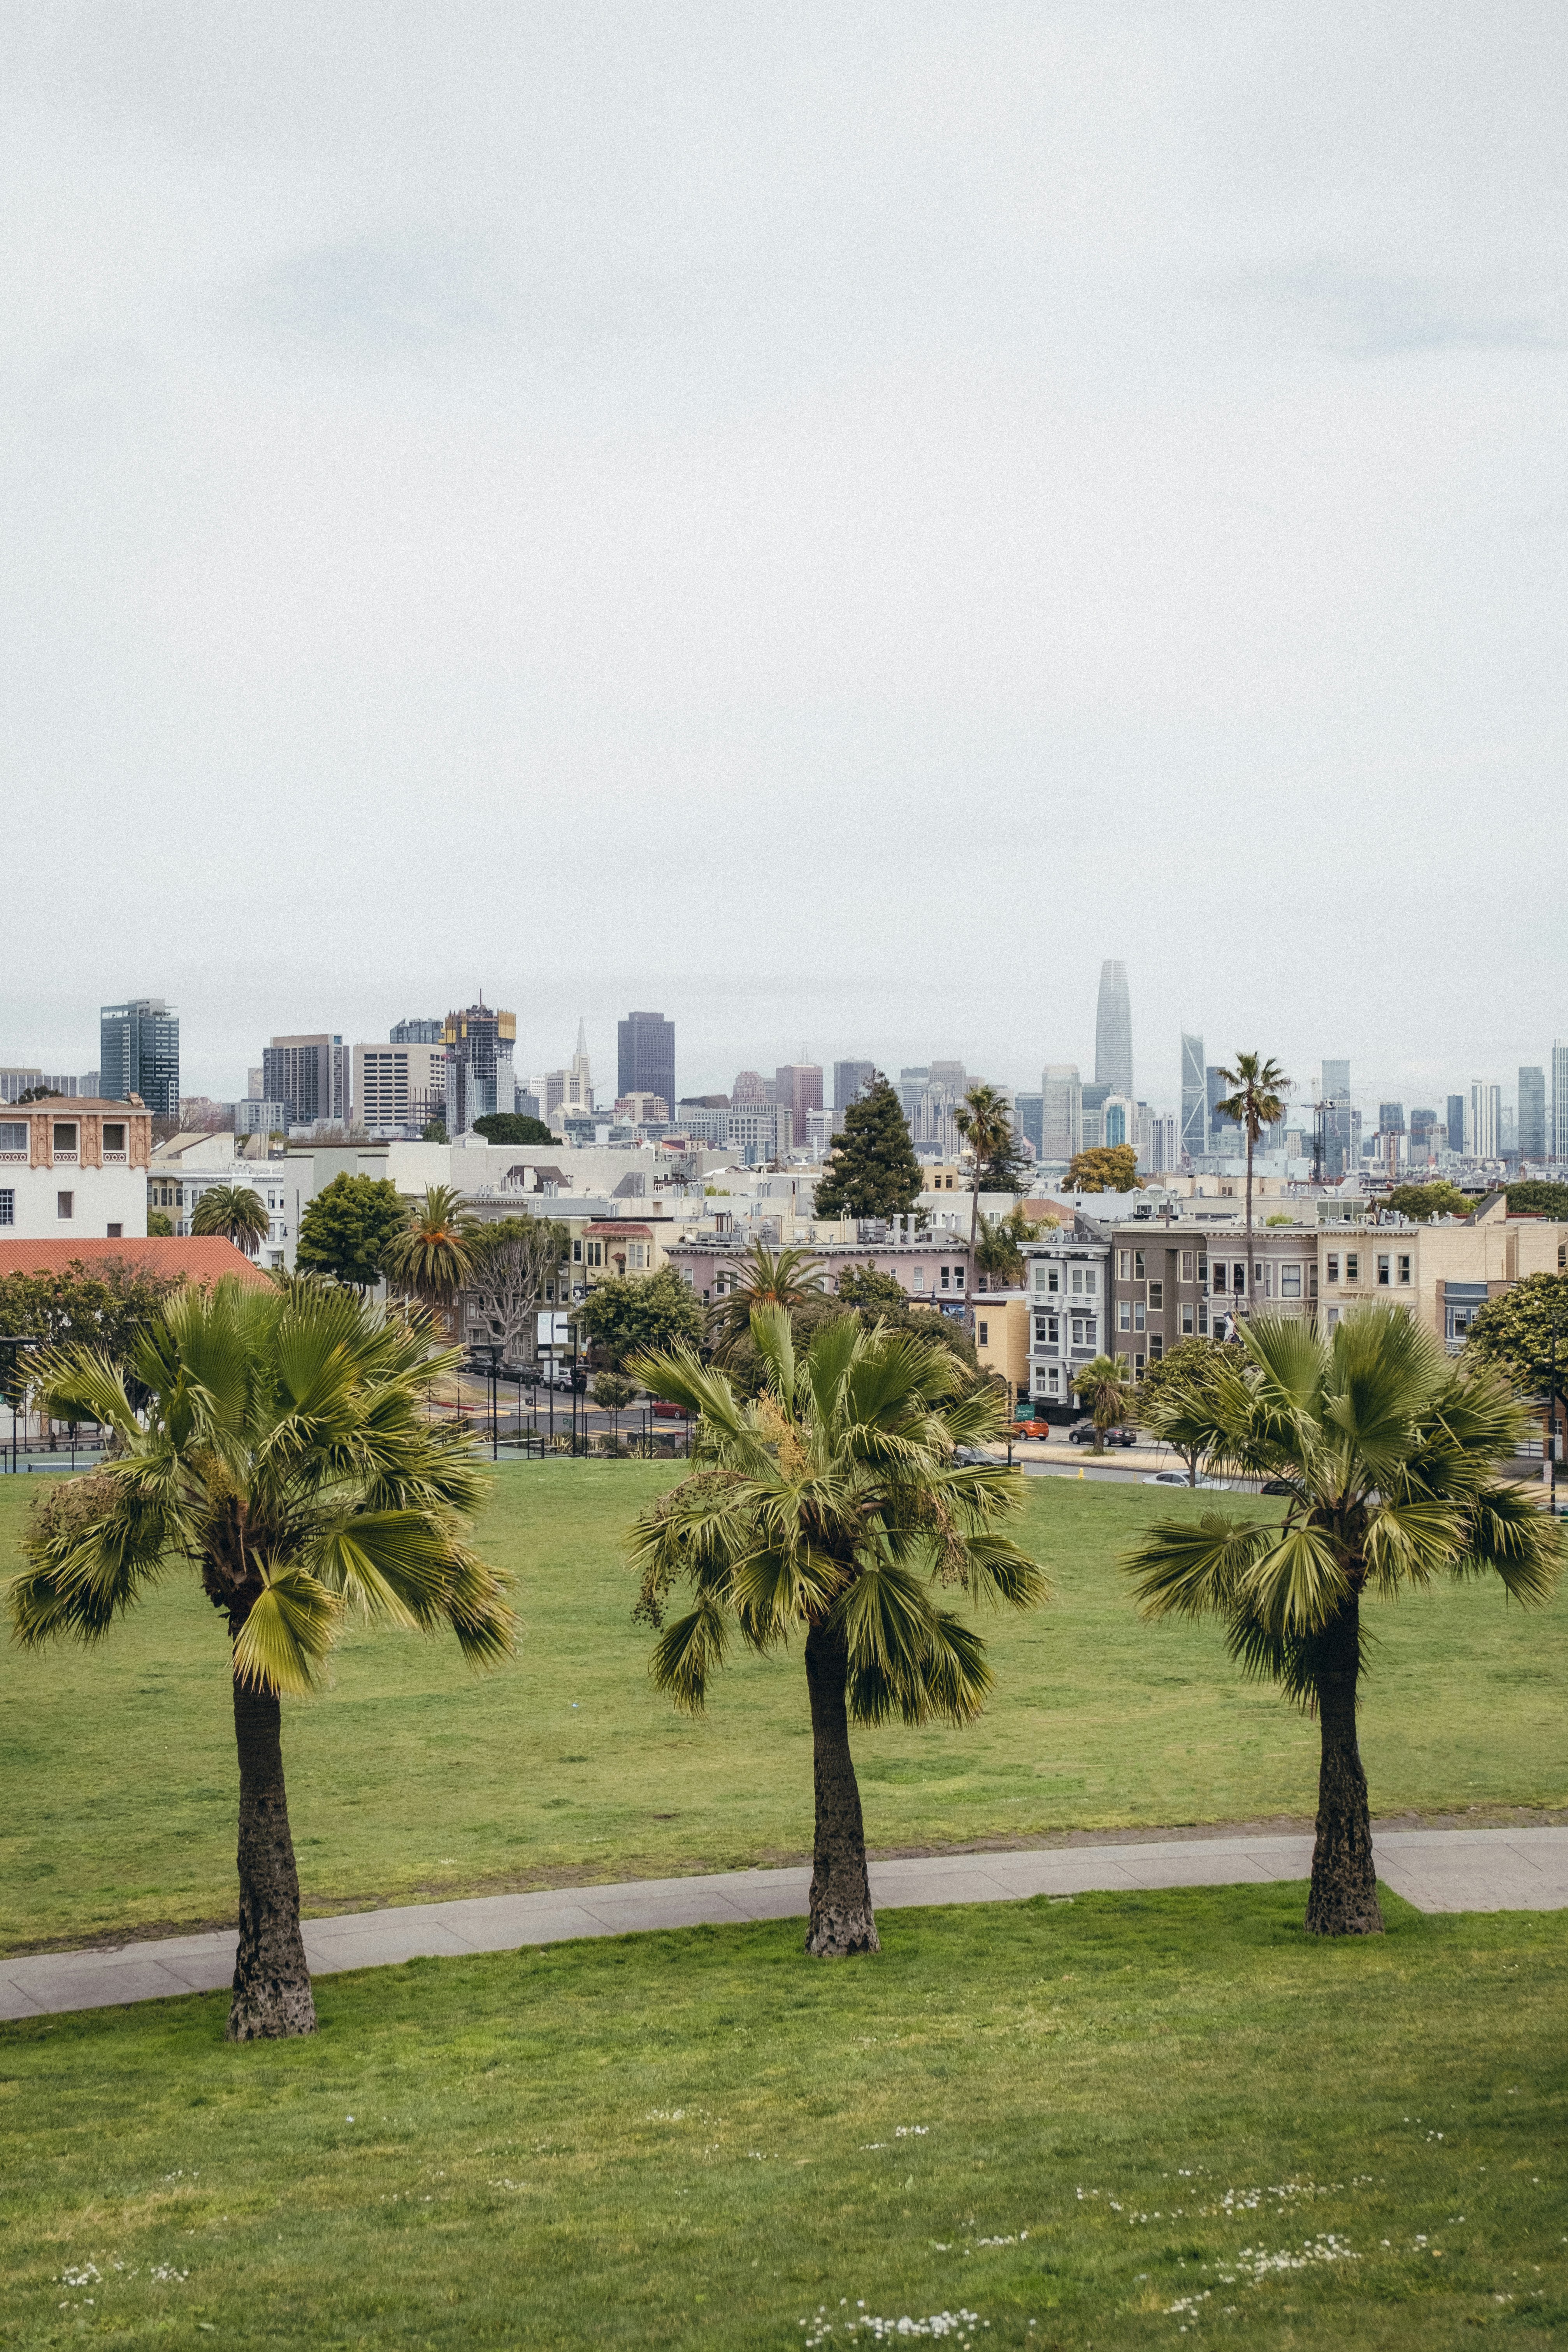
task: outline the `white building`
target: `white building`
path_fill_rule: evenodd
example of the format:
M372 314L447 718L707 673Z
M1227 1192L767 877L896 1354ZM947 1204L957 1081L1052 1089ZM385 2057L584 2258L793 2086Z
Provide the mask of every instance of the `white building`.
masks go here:
M1072 1407L1072 1380L1105 1346L1109 1311L1109 1241L1075 1238L1064 1232L1040 1242L1025 1244L1030 1318L1029 1391L1038 1408L1056 1408L1059 1413Z
M151 1114L135 1097L124 1102L78 1097L70 1100L6 1107L0 1118L0 1232L5 1238L33 1240L145 1238L146 1230L146 1171L151 1154Z
M426 1123L445 1119L447 1111L447 1055L444 1044L419 1043L399 1044L356 1043L353 1057L353 1097L358 1122L370 1136L418 1136Z

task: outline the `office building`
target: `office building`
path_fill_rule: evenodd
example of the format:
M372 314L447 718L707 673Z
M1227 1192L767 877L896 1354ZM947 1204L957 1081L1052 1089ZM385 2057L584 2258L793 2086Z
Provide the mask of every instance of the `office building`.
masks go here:
M389 1042L395 1045L441 1045L444 1035L444 1024L439 1018L408 1019L393 1025L389 1034Z
M955 1103L962 1099L970 1083L965 1066L961 1060L934 1060L929 1066L929 1082L931 1086L945 1088Z
M1385 1101L1380 1104L1378 1131L1385 1138L1391 1135L1404 1135L1406 1130L1404 1107L1402 1103Z
M1139 1171L1158 1174L1174 1173L1180 1167L1181 1142L1179 1122L1173 1114L1155 1114L1151 1119L1149 1156L1147 1169Z
M101 1093L100 1070L94 1069L81 1074L76 1083L75 1091L80 1097L89 1098L99 1098ZM68 1086L64 1091L71 1091Z
M876 1065L868 1061L838 1061L834 1064L834 1111L840 1114L869 1089L876 1076Z
M488 1007L481 997L473 1006L448 1013L442 1028L446 1058L446 1124L452 1141L471 1130L477 1118L498 1111L512 1112L516 1107L517 1086L513 1062L516 1034L516 1013Z
M1129 989L1125 963L1120 961L1107 959L1102 965L1097 1007L1095 1082L1110 1092L1131 1099L1133 1094L1131 1029Z
M1499 1157L1500 1150L1500 1087L1477 1079L1471 1082L1467 1110L1465 1146L1467 1155L1480 1160L1492 1160Z
M1181 1081L1180 1151L1187 1158L1194 1160L1207 1152L1207 1102L1204 1041L1201 1035L1183 1032L1181 1039Z
M1557 1039L1553 1044L1552 1055L1552 1070L1550 1156L1554 1161L1568 1161L1568 1044Z
M265 1100L284 1105L288 1127L324 1123L347 1127L352 1108L353 1055L338 1033L310 1033L272 1037L263 1053L261 1095Z
M359 1124L373 1137L417 1138L427 1122L446 1120L446 1048L440 1042L398 1043L355 1045L353 1058L353 1099Z
M1083 1093L1078 1065L1047 1065L1042 1072L1041 1157L1044 1161L1068 1163L1083 1149Z
M1209 1153L1215 1155L1239 1154L1246 1150L1245 1130L1237 1124L1219 1118L1216 1113L1216 1104L1229 1097L1233 1090L1224 1069L1217 1066L1206 1066L1205 1073L1205 1116Z
M1350 1064L1348 1060L1325 1060L1321 1064L1321 1097L1326 1102L1348 1104L1351 1097Z
M1015 1099L1014 1111L1015 1128L1019 1136L1030 1145L1037 1158L1042 1156L1043 1115L1044 1097L1042 1093L1019 1093Z
M637 1092L655 1093L672 1105L678 1100L675 1080L675 1031L673 1023L667 1020L660 1012L632 1012L617 1024L617 1097Z
M1446 1129L1438 1112L1429 1108L1416 1108L1410 1114L1408 1159L1412 1164L1426 1165L1434 1157L1440 1144L1446 1140Z
M769 1089L759 1072L747 1069L738 1073L733 1084L730 1099L734 1106L764 1104L772 1100Z
M284 1105L248 1096L234 1104L234 1132L237 1138L258 1135L286 1134L288 1122Z
M82 1087L77 1076L61 1074L49 1074L34 1066L0 1066L0 1103L16 1103L23 1093L30 1093L41 1088L66 1097L74 1097L80 1092L98 1093L97 1084L90 1090Z
M1521 1066L1518 1070L1517 1143L1521 1160L1540 1160L1546 1157L1546 1097L1545 1075L1542 1067Z
M1462 1155L1465 1149L1466 1097L1457 1093L1447 1096L1445 1126L1447 1148L1457 1155Z
M1088 1150L1101 1148L1105 1141L1103 1113L1104 1107L1111 1093L1110 1086L1098 1082L1090 1082L1081 1085L1080 1091L1081 1120L1081 1150Z
M100 1084L104 1098L124 1100L137 1094L153 1117L177 1119L180 1091L179 1070L179 1023L176 1012L162 999L143 999L101 1007Z
M807 1113L823 1106L823 1074L821 1066L804 1063L780 1066L775 1072L774 1089L774 1105L790 1109L793 1125L792 1139L795 1148L805 1149L807 1136Z
M785 1158L793 1145L794 1118L789 1104L734 1104L725 1117L724 1149L736 1154L743 1164L750 1166L763 1165Z

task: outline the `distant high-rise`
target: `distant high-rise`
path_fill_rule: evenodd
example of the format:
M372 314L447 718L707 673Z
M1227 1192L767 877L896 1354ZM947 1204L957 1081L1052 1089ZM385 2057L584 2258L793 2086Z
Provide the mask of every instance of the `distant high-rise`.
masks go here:
M1233 1091L1221 1066L1206 1066L1205 1070L1205 1105L1209 1151L1215 1153L1238 1152L1245 1149L1244 1132L1238 1124L1216 1117L1216 1105Z
M1068 1161L1083 1149L1082 1088L1078 1065L1047 1065L1042 1074L1041 1157L1046 1161Z
M1404 1134L1405 1130L1405 1108L1402 1103L1385 1101L1380 1104L1378 1131L1384 1136Z
M1431 1158L1440 1141L1446 1139L1446 1130L1437 1112L1430 1108L1415 1108L1410 1114L1409 1137L1409 1157L1414 1161L1424 1164Z
M876 1065L868 1061L837 1061L834 1066L834 1112L839 1116L870 1088L876 1076Z
M481 996L475 1004L448 1013L443 1026L442 1041L446 1051L447 1129L452 1139L471 1130L479 1116L515 1110L517 1088L513 1061L516 1034L516 1013L487 1007Z
M1544 1071L1542 1067L1521 1066L1518 1070L1517 1145L1521 1159L1542 1160L1546 1155L1546 1094Z
M1450 1094L1447 1097L1446 1110L1446 1122L1447 1148L1457 1154L1462 1154L1465 1149L1466 1097L1459 1094Z
M1496 1160L1500 1150L1500 1087L1477 1079L1472 1081L1469 1092L1466 1134L1466 1149L1469 1156L1484 1160Z
M1321 1097L1327 1102L1348 1105L1351 1094L1350 1064L1348 1060L1324 1060L1321 1065Z
M730 1099L734 1107L767 1104L771 1098L764 1082L759 1072L747 1069L738 1073L733 1084Z
M804 1148L807 1139L807 1117L810 1110L822 1108L822 1066L802 1063L779 1066L775 1073L773 1099L776 1106L788 1108L792 1115L792 1139L795 1148Z
M1181 1087L1180 1149L1184 1155L1194 1159L1207 1151L1207 1102L1204 1041L1201 1035L1183 1032L1181 1041Z
M143 999L101 1007L100 1082L103 1098L124 1100L134 1092L155 1117L177 1118L180 1093L178 1015L163 999Z
M1108 1087L1111 1092L1131 1099L1133 1094L1131 1009L1126 967L1123 961L1107 959L1102 964L1097 1008L1095 1083Z
M671 1107L678 1099L675 1079L675 1028L659 1012L633 1011L617 1024L617 1097L641 1091L658 1095Z
M261 1098L284 1107L285 1125L310 1125L319 1121L347 1125L352 1107L352 1049L345 1048L342 1035L331 1032L274 1036L263 1050Z
M435 1045L442 1043L444 1035L444 1023L438 1018L411 1018L392 1025L388 1041L392 1045Z
M1042 1093L1019 1093L1015 1099L1015 1123L1017 1133L1030 1144L1037 1157L1042 1156L1042 1129L1044 1097Z

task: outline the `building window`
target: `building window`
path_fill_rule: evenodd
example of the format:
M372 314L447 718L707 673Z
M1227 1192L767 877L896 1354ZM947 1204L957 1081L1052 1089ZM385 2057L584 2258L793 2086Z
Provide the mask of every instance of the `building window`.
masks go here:
M1140 1352L1134 1355L1133 1361L1135 1381L1141 1381L1143 1376L1145 1368L1145 1358L1143 1353Z
M1265 1277L1264 1265L1263 1262L1259 1261L1254 1263L1253 1273L1253 1284L1255 1292L1264 1283Z
M632 1270L642 1270L646 1268L647 1245L640 1242L632 1242L628 1246L628 1264Z
M1163 1339L1158 1334L1151 1335L1149 1345L1150 1361L1157 1364L1163 1358Z
M16 1195L13 1188L0 1188L0 1226L9 1226L15 1224L15 1212Z
M1151 1280L1148 1288L1148 1306L1151 1312L1163 1312L1163 1280Z
M961 1265L956 1265L953 1269L953 1286L955 1289L963 1289L964 1286L964 1267Z
M596 1240L589 1240L586 1248L586 1263L591 1265L601 1265L603 1262L603 1244Z
M1131 1303L1125 1298L1118 1302L1118 1330L1126 1331L1131 1329Z
M1051 1367L1047 1375L1047 1387L1050 1393L1054 1395L1058 1394L1059 1383L1059 1369L1056 1367Z
M980 1321L977 1326L977 1344L982 1347L989 1347L989 1335L988 1321Z
M1089 1297L1094 1297L1097 1293L1097 1270L1091 1267L1084 1270L1083 1286L1085 1294Z
M1126 1248L1118 1251L1118 1278L1123 1280L1131 1279L1131 1252Z
M118 1238L122 1237L123 1230L122 1223L110 1223L106 1228L106 1234L108 1238Z
M1136 1300L1133 1305L1133 1328L1136 1332L1145 1329L1145 1308L1142 1300Z
M1199 1253L1197 1257L1196 1278L1199 1285L1206 1289L1208 1278L1208 1261L1206 1253Z
M1209 1308L1206 1295L1199 1299L1197 1308L1197 1328L1198 1336L1208 1336L1210 1328Z
M1336 1284L1340 1281L1340 1260L1338 1252L1331 1252L1327 1255L1325 1276L1326 1283Z
M1191 1284L1194 1277L1194 1254L1191 1251L1182 1251L1180 1260L1180 1279L1184 1284Z
M917 1265L914 1270L913 1278L913 1286L916 1291L923 1291L925 1279L925 1268L921 1265Z
M78 1147L78 1131L75 1123L56 1121L53 1126L53 1152L58 1155L76 1153Z
M1359 1279L1359 1254L1354 1252L1347 1252L1345 1257L1345 1279L1347 1283L1356 1283Z
M1193 1336L1195 1327L1194 1307L1191 1301L1181 1303L1179 1311L1180 1336Z
M68 1220L74 1216L74 1192L61 1190L57 1196L57 1212L58 1219Z
M574 1239L572 1252L573 1261L579 1264L583 1262L584 1249L582 1239Z
M1244 1295L1246 1288L1246 1267L1244 1263L1235 1263L1232 1267L1232 1284L1233 1293L1238 1297Z
M950 1288L951 1281L951 1267L945 1264L941 1266L941 1288L946 1290Z
M1280 1265L1280 1295L1282 1298L1299 1298L1302 1296L1301 1269L1300 1264Z
M1319 1297L1318 1280L1318 1270L1315 1261L1310 1263L1308 1268L1308 1296L1314 1302Z
M1146 1278L1145 1253L1142 1250L1138 1250L1134 1252L1133 1277L1141 1281Z
M1391 1259L1388 1254L1379 1253L1376 1261L1376 1279L1379 1286L1388 1286L1391 1282Z
M1226 1264L1222 1261L1215 1260L1213 1268L1213 1290L1215 1295L1221 1295L1226 1292L1227 1276Z
M1051 1294L1060 1294L1060 1267L1054 1263L1048 1269L1047 1287Z
M1401 1254L1398 1258L1398 1281L1401 1286L1409 1286L1412 1278L1412 1257L1406 1254Z
M25 1121L0 1121L0 1157L26 1157L28 1145L28 1128Z
M126 1151L126 1128L122 1123L106 1123L101 1130L104 1153L119 1155Z

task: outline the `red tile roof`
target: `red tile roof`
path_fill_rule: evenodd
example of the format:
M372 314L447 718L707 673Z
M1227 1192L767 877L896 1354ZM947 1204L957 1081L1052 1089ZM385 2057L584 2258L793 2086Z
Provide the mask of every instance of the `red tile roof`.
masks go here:
M0 1238L0 1278L15 1273L59 1274L79 1261L89 1274L118 1259L160 1277L174 1276L206 1287L233 1274L253 1285L267 1283L268 1276L224 1235L171 1238L133 1235L121 1238L20 1240Z

